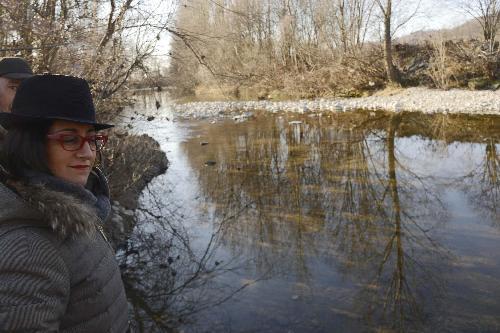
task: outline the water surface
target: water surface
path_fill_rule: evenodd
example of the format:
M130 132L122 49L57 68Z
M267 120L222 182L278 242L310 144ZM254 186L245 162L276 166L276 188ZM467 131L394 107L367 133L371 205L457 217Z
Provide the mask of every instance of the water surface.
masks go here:
M500 197L499 162L500 118L460 116L360 112L316 115L262 114L256 112L253 118L239 124L231 120L178 121L164 118L136 123L136 129L150 134L160 142L171 163L168 172L154 181L143 197L142 207L180 223L188 236L192 253L169 258L168 275L177 262L175 279L187 278L193 269L183 257L203 258L204 275L198 284L190 285L184 295L171 299L158 296L176 284L162 274L161 265L152 267L147 279L152 293L147 313L141 297L131 297L147 330L162 331L160 321L167 322L168 312L189 304L193 312L177 325L186 332L390 332L394 331L493 332L500 330L500 215L497 207ZM173 244L164 239L159 242L168 246L158 251L157 259L174 252ZM144 222L141 228L155 235L159 230Z

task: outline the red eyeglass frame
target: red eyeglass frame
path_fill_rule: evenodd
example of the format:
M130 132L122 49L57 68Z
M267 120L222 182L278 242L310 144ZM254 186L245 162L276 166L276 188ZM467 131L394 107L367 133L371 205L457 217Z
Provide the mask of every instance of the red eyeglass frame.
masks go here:
M100 134L90 135L84 137L80 135L76 134L58 133L54 133L56 134L47 134L47 138L53 140L58 141L63 149L67 151L77 151L81 149L85 143L85 142L89 142L89 146L92 151L98 151L102 149L104 147L108 140L108 136L104 134ZM69 150L64 147L64 137L66 137L67 136L76 136L80 138L81 140L80 146L77 149L73 149ZM99 148L96 146L92 147L94 146L89 141L93 139L99 139L103 141L103 145Z

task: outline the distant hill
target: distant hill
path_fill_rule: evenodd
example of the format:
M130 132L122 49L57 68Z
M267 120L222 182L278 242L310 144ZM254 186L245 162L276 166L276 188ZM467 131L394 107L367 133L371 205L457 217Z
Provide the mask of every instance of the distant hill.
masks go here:
M482 34L480 24L475 20L470 20L462 24L453 28L436 30L432 30L418 31L401 37L396 39L396 42L402 43L417 44L422 42L426 40L430 40L438 38L442 38L446 40L473 39L482 39Z

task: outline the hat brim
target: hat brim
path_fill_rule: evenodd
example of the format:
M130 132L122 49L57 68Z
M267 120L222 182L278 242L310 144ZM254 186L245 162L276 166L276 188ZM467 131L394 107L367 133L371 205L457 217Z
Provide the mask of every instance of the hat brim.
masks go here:
M114 127L114 125L101 123L90 122L86 120L80 120L61 117L35 117L22 115L12 114L13 113L0 112L0 125L7 130L20 124L27 123L35 123L47 120L62 120L84 124L92 125L97 131Z
M32 77L33 75L34 74L24 73L7 73L0 76L11 79L18 79L20 80Z

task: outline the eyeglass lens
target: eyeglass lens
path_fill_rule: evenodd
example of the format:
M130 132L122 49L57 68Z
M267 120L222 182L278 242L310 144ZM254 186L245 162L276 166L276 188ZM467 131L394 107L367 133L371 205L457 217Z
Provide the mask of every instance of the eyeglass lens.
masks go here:
M84 142L82 141L88 141L91 150L99 150L103 148L105 141L102 137L95 136L91 136L84 138L77 135L64 135L62 140L63 148L70 151L79 149L83 146Z

